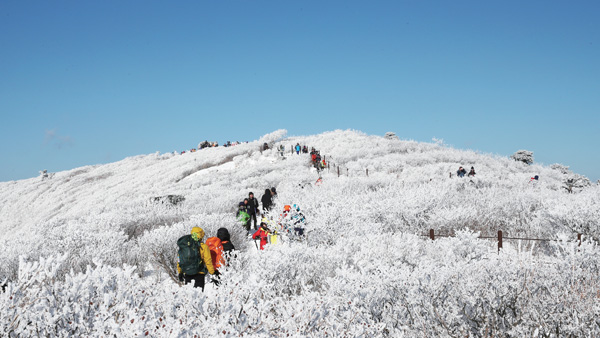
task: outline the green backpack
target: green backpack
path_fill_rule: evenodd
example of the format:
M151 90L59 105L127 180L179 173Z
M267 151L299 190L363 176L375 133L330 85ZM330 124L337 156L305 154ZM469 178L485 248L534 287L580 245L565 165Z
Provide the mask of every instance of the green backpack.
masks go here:
M178 252L179 260L179 266L182 272L187 275L194 275L200 273L206 273L206 267L201 257L200 252L200 242L193 240L192 235L186 235L178 239L177 244L179 248Z

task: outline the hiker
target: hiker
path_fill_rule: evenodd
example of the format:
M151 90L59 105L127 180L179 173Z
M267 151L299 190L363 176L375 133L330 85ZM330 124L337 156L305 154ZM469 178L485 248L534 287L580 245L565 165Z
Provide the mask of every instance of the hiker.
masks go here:
M206 244L209 248L211 255L212 260L213 268L216 269L226 264L226 258L228 258L231 251L236 250L234 246L230 241L230 234L226 228L219 228L216 237L211 237L206 240Z
M225 228L219 228L217 231L217 237L220 239L223 246L223 252L226 254L231 254L232 251L235 250L235 246L231 243L229 231Z
M265 142L263 145L263 151L266 150L270 149L269 148L268 143Z
M218 269L222 266L226 266L229 264L227 262L231 256L232 252L235 248L230 239L230 234L226 228L219 228L216 237L211 237L206 240L206 244L210 251L213 267L214 269ZM220 274L215 276L211 280L217 287L220 283Z
M466 170L461 166L457 171L457 176L462 178L466 174Z
M321 157L319 152L317 152L316 155L314 163L313 163L315 168L319 171L321 170Z
M305 144L302 149L302 153L308 153L308 148Z
M273 204L277 196L277 192L275 187L273 187L269 190L271 190L271 195L272 195L271 199L272 203Z
M317 158L316 152L312 151L314 152L311 152L311 159L314 164L316 161L316 156Z
M283 157L284 156L284 152L285 148L283 144L279 145L279 148L278 148L280 155L281 156Z
M252 238L255 240L260 237L260 250L264 250L264 246L268 243L268 237L271 231L268 228L266 223L261 221L260 225L260 229L259 229L253 234Z
M257 230L257 219L256 215L260 212L259 209L259 203L257 200L254 196L253 192L249 192L248 203L248 213L250 216L251 220L249 222L249 226L251 221L253 221L254 225L254 229Z
M291 219L290 215L291 207L290 205L284 205L284 209L282 213L279 216L278 224L281 230L284 231L289 232L290 225Z
M292 218L291 216L294 231L297 236L303 236L304 234L304 227L303 227L306 222L306 219L304 215L300 210L299 206L295 204L293 206Z
M271 209L272 205L272 193L270 189L265 189L265 192L261 198L262 205L263 209L263 211L268 211Z
M190 235L182 236L177 242L179 249L178 253L179 261L177 265L177 269L179 276L179 280L187 284L194 280L194 287L200 287L204 292L205 276L207 272L213 275L219 275L219 271L214 269L210 251L208 247L202 240L204 237L204 230L199 227L193 227Z
M247 231L250 231L250 222L251 216L250 218L249 212L248 199L244 199L244 201L239 203L238 205L238 209L236 214L236 218L240 221Z
M476 175L474 174L476 174L473 166L472 166L468 174L469 177L474 176Z
M301 150L301 147L298 142L296 146L295 145L295 150L297 154L298 156Z

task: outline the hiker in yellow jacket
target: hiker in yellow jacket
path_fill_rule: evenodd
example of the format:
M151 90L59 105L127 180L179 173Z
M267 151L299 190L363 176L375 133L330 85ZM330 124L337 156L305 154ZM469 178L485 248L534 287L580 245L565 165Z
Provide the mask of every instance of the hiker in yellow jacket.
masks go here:
M204 291L205 280L205 276L207 272L214 275L219 275L218 271L214 269L210 251L207 245L202 242L205 234L203 229L199 227L193 227L191 231L191 235L182 236L178 241L179 251L179 261L177 266L177 270L179 274L179 279L187 284L194 280L194 287L201 287Z

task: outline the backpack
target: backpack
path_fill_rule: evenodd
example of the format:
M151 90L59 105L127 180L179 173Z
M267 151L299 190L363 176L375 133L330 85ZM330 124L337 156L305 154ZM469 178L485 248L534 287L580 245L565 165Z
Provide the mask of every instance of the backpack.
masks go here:
M250 215L245 211L240 211L238 215L238 221L242 223L242 224L246 224L250 219Z
M220 266L226 262L224 262L223 253L223 248L221 240L217 237L211 237L206 240L207 247L208 246L211 253L212 262L215 269L220 267Z
M206 267L201 258L200 251L201 244L193 239L191 235L186 235L178 239L177 244L179 248L178 252L179 260L179 266L182 272L187 275L194 275L200 273L206 273Z

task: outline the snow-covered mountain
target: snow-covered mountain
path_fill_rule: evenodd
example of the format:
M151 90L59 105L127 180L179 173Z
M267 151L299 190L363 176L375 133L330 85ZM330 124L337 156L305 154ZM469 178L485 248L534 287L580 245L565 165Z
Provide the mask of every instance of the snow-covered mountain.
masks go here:
M448 147L438 143L420 143L367 135L354 131L336 131L312 136L288 137L282 129L253 142L230 147L206 148L193 153L140 155L109 164L83 167L40 178L0 183L0 280L8 279L7 291L0 295L0 314L3 336L31 335L60 336L79 335L236 336L240 334L310 336L377 336L554 335L597 336L600 332L599 251L594 242L600 237L600 190L597 184L567 191L568 179L579 178L562 166L528 165L508 158ZM204 292L176 284L171 277L176 260L176 239L200 225L212 237L220 227L227 227L240 254L222 271L224 283L218 288L210 284ZM235 219L236 205L252 191L258 199L268 187L277 187L276 211L286 204L298 204L307 217L305 241L288 240L259 252ZM297 143L318 149L331 167L320 174L311 166L308 154L292 154L291 147ZM494 236L500 229L506 237L525 237L561 240L554 242L506 241L500 254L494 242L476 236ZM457 236L432 241L423 236L429 229ZM458 166L476 169L475 177L456 177ZM164 196L183 196L186 200L173 206ZM575 241L578 232L584 234L582 245ZM285 145L284 157L275 147ZM261 151L263 143L268 143L272 149ZM314 185L321 174L323 183Z

